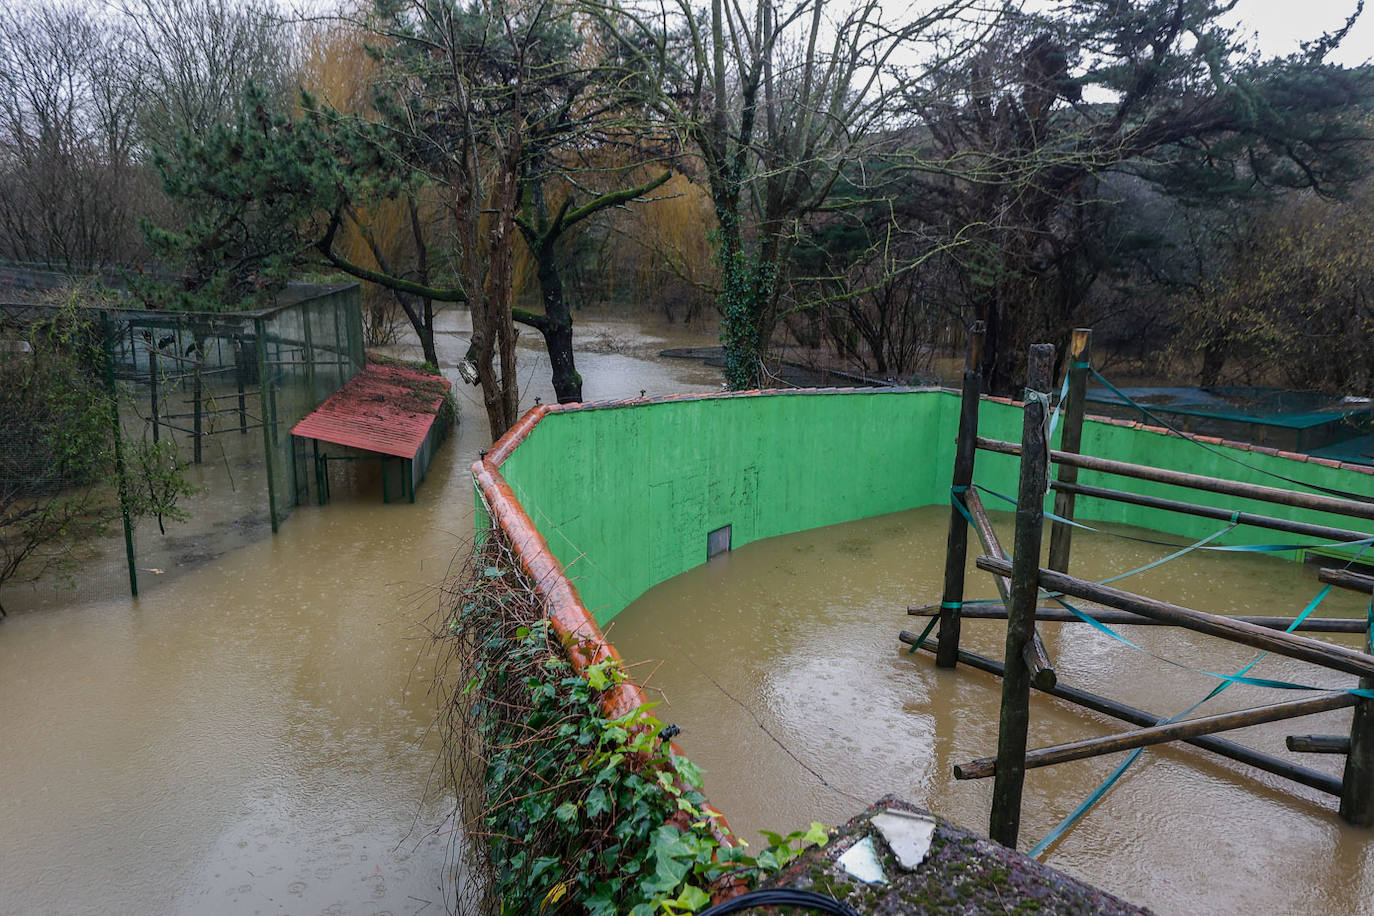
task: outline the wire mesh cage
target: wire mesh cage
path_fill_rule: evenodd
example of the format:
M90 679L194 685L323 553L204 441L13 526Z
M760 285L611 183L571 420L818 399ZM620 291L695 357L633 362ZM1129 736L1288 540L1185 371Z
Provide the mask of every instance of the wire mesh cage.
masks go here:
M121 486L132 463L161 460L181 466L194 491L181 500L187 523L168 527L160 515L153 524L126 525L125 551L106 543L93 546L92 554L126 554L132 588L137 592L138 572L160 574L224 552L255 537L269 524L273 531L309 493L312 455L290 433L291 428L364 367L363 333L357 286L292 284L270 308L247 312L201 313L129 309L82 302L106 393L115 407ZM25 289L16 297L30 301L0 303L0 360L35 359L27 340L62 309ZM19 468L23 438L0 433L0 467Z

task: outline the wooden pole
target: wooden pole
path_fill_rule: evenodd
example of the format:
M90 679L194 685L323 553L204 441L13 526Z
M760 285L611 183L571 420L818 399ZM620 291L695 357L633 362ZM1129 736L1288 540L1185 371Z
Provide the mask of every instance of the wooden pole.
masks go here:
M1348 754L1350 749L1350 740L1348 736L1338 735L1291 735L1286 737L1285 743L1288 750L1295 752L1331 754Z
M1355 706L1358 698L1346 692L1329 692L1301 699L1176 722L1166 723L1113 735L1066 743L1027 752L1024 759L1024 767L1029 769L1098 756L1171 741ZM987 757L954 767L956 779L974 779L995 776L998 758Z
M1336 541L1362 541L1374 535L1353 530L1295 521L1251 513L1239 512L1193 503L1131 493L1119 490L1056 481L1051 483L1052 489L1074 494L1225 521L1230 521L1233 517L1239 524Z
M972 328L963 376L960 417L952 479L952 501L947 539L946 560L939 629L943 649L936 661L938 667L951 668L956 666L960 632L959 610L963 600L965 567L967 554L967 523L960 508L972 482L976 453L979 407L982 389L981 358L985 329L983 322L979 321Z
M1351 726L1348 750L1343 773L1339 813L1346 822L1359 827L1374 827L1374 701L1362 698L1355 706ZM1374 689L1374 677L1367 674L1359 680L1360 689ZM1366 634L1365 649L1374 654L1374 630ZM1369 614L1374 618L1374 603Z
M1162 620L1193 630L1315 664L1327 668L1361 676L1374 676L1374 655L1298 635L1271 630L1228 617L1198 611L1081 580L1042 568L1038 577L1043 586L1067 595L1098 601L1109 606ZM1006 561L988 557L979 557L976 561L979 568L994 572L1005 572L1012 567Z
M1183 739L1185 743L1229 759L1293 781L1333 796L1341 795L1341 781L1334 777L1215 736L1199 736ZM1136 725L1149 726L1164 722L1165 718L1081 689L1060 683L1045 693L1071 703ZM1004 670L1002 663L961 648L958 659L965 665L1002 677ZM917 635L904 631L899 636L900 642L915 646ZM932 653L939 649L929 637L921 646Z
M1027 643L1031 642L1038 594L1038 570L1043 522L1043 506L1048 477L1047 408L1054 348L1047 344L1030 346L1022 432L1023 455L1021 465L1012 562L1001 573L1010 575L1011 582L1004 658L1007 662L1004 673L998 737L997 770L993 790L989 832L990 838L1014 850L1017 844L1024 777L1024 761L1029 720L1030 669L1022 664L1013 664L1012 659L1021 659Z
M1155 626L1173 626L1173 623L1110 608L1087 602L1075 605L1099 622L1110 625ZM1299 624L1295 630L1304 631L1340 633L1364 633L1369 625L1365 619L1308 617ZM1229 619L1247 622L1267 629L1288 630L1296 618L1288 617L1247 615L1227 615ZM1006 620L1007 614L1005 606L981 605L964 606L962 616L966 619ZM1040 607L1036 610L1036 622L1083 623L1082 619L1068 610L1058 608ZM929 617L938 615L938 605L907 609L910 616Z
M1030 670L1033 686L1043 690L1054 685L1058 679L1046 646L1037 630L1032 630L1032 637L1022 649L1022 659ZM973 522L973 526L986 553L1006 557L976 489L970 489L966 494L966 505ZM993 576L994 580L1005 607L1009 602L1010 580L1003 576Z
M1190 488L1374 521L1374 503L1294 491L1124 462L1084 455L1075 455L1056 450L1050 453L1051 461L1071 464L1081 469ZM977 443L980 449L1008 455L1019 455L1022 447L1015 443L979 437Z
M1374 577L1353 572L1344 569L1322 568L1319 572L1318 577L1321 582L1366 594L1374 594Z
M1071 338L1067 373L1069 380L1066 405L1064 409L1061 448L1064 452L1079 453L1081 446L1081 438L1085 408L1087 378L1090 370L1091 344L1091 329L1079 328L1074 330ZM1068 572L1073 526L1055 520L1051 526L1051 536L1048 561L1049 568L1062 572ZM1061 518L1073 519L1075 498L1073 491L1057 490L1055 496L1054 513ZM1057 475L1059 481L1073 484L1077 479L1078 469L1074 466L1060 463Z

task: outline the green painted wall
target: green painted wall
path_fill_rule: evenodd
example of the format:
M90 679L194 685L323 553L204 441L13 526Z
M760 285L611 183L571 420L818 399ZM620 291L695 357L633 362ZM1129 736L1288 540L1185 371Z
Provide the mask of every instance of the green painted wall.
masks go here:
M586 606L603 624L650 587L705 561L707 532L731 524L734 548L761 538L947 501L959 407L958 395L943 391L863 390L698 399L550 413L499 468L577 587ZM1271 485L1277 482L1180 439L1089 420L1085 425L1083 450L1089 454ZM1083 472L1081 482L1346 527L1361 527L1339 517ZM1080 498L1078 518L1125 522L1197 539L1216 530L1219 522ZM1328 486L1374 495L1374 480L1369 475L1219 447L1252 465ZM1017 461L1009 457L980 451L975 481L1010 496L1016 493ZM983 436L1020 441L1021 410L986 401L979 416ZM1230 543L1261 543L1293 538L1241 527ZM994 511L1010 507L990 496L984 502Z

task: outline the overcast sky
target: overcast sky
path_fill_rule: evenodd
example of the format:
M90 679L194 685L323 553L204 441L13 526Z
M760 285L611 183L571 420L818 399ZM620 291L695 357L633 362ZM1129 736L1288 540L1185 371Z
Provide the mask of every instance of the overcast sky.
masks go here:
M1242 0L1234 14L1236 21L1243 25L1246 34L1265 55L1281 55L1296 51L1300 43L1318 37L1322 32L1336 30L1355 7L1355 0ZM1342 45L1329 59L1334 63L1352 66L1368 62L1374 55L1374 9L1367 9Z

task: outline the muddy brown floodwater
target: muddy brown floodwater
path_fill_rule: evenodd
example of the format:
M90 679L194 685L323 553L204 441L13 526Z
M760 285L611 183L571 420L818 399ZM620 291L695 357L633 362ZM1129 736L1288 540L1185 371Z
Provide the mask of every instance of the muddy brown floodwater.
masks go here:
M746 839L762 828L787 831L814 821L841 823L872 799L891 791L978 831L987 829L992 780L954 781L953 765L995 753L1000 681L973 669L936 670L929 652L911 656L896 640L899 629L920 630L904 608L939 602L948 509L931 507L753 543L657 586L617 616L609 637L661 697L660 718L681 725L680 745L706 772L706 793ZM1162 914L1374 914L1374 834L1343 825L1329 796L1186 748L1152 748L1044 860ZM1122 584L1145 593L1212 612L1297 613L1321 588L1310 568L1259 555L1196 552ZM1161 714L1179 714L1218 682L1135 651L1083 625L1047 623L1040 626L1061 680ZM1090 793L1125 757L1121 754L1028 771L1021 832L1023 850L1038 840ZM1255 651L1177 629L1123 626L1122 633L1149 651L1212 672L1232 673L1254 658ZM1035 747L1123 730L1128 726L1040 695L1033 696L1029 745ZM1137 567L1170 551L1080 531L1074 535L1073 571L1093 579ZM1349 711L1234 731L1227 736L1282 756L1287 733L1348 733ZM1342 686L1351 680L1271 655L1251 674L1324 686ZM998 659L1003 654L1004 623L973 620L964 622L963 646ZM1202 709L1217 712L1273 701L1273 691L1235 684ZM1350 593L1331 593L1320 613L1362 618L1366 608ZM1301 762L1339 776L1339 756L1301 754ZM970 597L994 597L990 581L969 565ZM1002 543L1011 543L1010 516L996 518ZM1321 634L1321 638L1356 647L1358 637Z
M159 541L155 533L140 535L140 565L164 571L143 573L141 598L128 598L121 542L80 570L76 589L7 588L0 646L0 913L442 914L454 894L449 803L436 784L430 663L420 622L436 607L431 591L470 534L472 497L467 467L487 441L485 417L471 389L459 384L460 433L442 449L413 505L384 505L364 468L351 493L341 473L330 506L299 506L272 537L262 499L250 497L259 469L210 461L197 474L208 491L192 501L196 518ZM581 318L579 364L590 399L718 388L719 373L693 361L658 359L660 348L713 345L715 332L639 321ZM536 334L520 340L524 401L552 397ZM466 314L449 315L438 343L448 376L466 347Z

